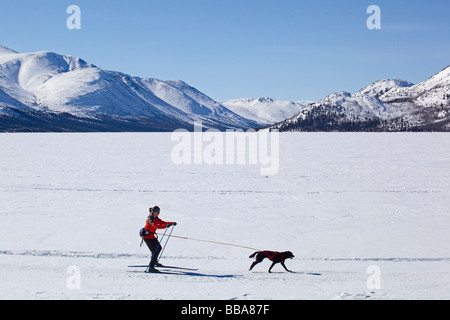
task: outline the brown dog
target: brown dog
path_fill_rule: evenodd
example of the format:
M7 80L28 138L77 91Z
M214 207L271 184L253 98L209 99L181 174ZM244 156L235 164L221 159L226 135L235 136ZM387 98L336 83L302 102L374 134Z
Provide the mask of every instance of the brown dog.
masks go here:
M256 259L252 264L249 270L253 270L251 269L257 264L261 262L266 258L268 258L273 262L268 271L270 273L272 268L273 268L276 263L280 263L284 267L286 271L291 272L293 271L288 270L284 263L285 259L292 258L295 256L289 251L282 252L270 251L258 251L249 256L249 258L252 258L256 256Z

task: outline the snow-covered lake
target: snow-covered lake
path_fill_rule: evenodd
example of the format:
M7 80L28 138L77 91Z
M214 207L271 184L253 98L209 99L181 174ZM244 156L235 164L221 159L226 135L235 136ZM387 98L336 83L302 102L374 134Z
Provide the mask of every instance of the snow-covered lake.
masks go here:
M170 133L100 133L96 134L0 134L0 299L448 299L450 295L450 139L447 133L280 133L278 173L269 176L261 175L259 165L175 165L170 155L175 146ZM296 257L285 262L294 273L287 273L279 264L268 274L269 261L265 260L249 272L251 249L176 238L169 241L161 259L163 264L192 268L197 270L176 270L176 275L142 273L145 268L128 266L147 264L150 254L145 244L140 248L139 229L143 227L150 206L160 205L162 220L178 222L172 235L228 243L265 250L292 251Z

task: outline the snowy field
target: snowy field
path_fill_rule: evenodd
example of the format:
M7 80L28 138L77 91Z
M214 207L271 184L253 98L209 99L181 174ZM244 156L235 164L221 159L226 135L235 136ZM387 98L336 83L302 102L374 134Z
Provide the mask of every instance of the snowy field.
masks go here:
M0 299L446 299L450 298L450 139L447 133L392 133L388 134L350 133L280 133L278 174L262 176L258 165L175 165L170 158L175 143L171 141L171 133L113 134L0 134ZM279 264L268 274L268 259L248 272L252 259L247 258L255 250L196 241L173 238L169 241L161 260L163 264L191 268L197 270L172 270L175 274L145 274L142 267L129 268L134 265L146 265L150 256L145 244L140 248L139 229L143 227L150 206L160 205L162 220L179 222L173 230L174 235L229 243L266 250L293 251L295 258L285 263L294 273L287 273Z

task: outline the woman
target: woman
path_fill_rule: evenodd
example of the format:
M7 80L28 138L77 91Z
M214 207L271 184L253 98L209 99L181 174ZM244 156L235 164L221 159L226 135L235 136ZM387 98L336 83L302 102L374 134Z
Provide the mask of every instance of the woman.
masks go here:
M149 210L150 212L144 228L146 231L142 238L152 253L152 257L150 263L148 272L160 272L155 269L155 265L157 266L161 266L158 262L158 257L162 249L161 245L157 239L155 233L157 229L163 229L168 228L172 226L176 226L178 224L175 222L166 222L159 219L160 209L157 205Z

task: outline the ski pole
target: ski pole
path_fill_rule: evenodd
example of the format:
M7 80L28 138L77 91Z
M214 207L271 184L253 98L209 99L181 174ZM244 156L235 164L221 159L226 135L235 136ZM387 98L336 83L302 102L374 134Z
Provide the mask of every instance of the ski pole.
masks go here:
M152 261L160 246L162 241L163 241L165 234L166 236L167 229L166 229L161 239L161 242L158 241L158 245L153 253L149 263L147 267L145 272L148 272L150 268L151 262Z
M174 227L173 225L172 228L166 240L166 242L162 250L160 255L159 256L160 259L162 255L169 240L172 234ZM167 232L167 229L166 230Z

